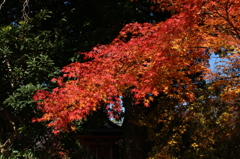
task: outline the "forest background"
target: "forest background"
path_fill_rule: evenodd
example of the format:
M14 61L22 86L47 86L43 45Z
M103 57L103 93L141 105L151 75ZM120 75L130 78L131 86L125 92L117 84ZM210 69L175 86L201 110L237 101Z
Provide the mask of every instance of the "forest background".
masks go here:
M80 126L83 118L88 118L96 125L104 124L110 115L117 119L125 118L122 128L123 134L123 158L193 158L239 158L239 80L239 23L238 2L233 0L221 0L216 2L199 0L188 2L183 0L169 1L151 1L103 0L99 1L93 0L64 1L58 0L38 1L34 0L28 1L6 0L1 3L0 57L1 61L0 134L0 149L2 158L61 158L65 157L76 158L83 156L88 152L74 139L74 134L81 130ZM209 59L213 53L223 59L215 69L217 73L212 73L209 69ZM121 96L124 105L118 104ZM68 120L62 120L68 113ZM84 95L76 93L84 90ZM56 96L62 98L61 103ZM126 111L122 113L122 105ZM81 73L80 68L85 68ZM109 103L114 106L109 108ZM87 81L81 77L87 77ZM102 77L100 71L104 73Z

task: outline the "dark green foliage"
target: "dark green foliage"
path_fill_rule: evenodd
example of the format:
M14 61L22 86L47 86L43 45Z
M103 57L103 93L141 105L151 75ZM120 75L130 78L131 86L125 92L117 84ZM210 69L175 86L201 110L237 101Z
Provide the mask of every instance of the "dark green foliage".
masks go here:
M35 104L34 106L33 104L32 97L36 91L40 89L44 89L41 84L40 86L39 84L35 86L31 83L26 85L19 87L21 88L16 89L16 90L13 95L11 95L2 103L13 108L17 111L20 111L24 109L24 108L28 108L32 107L34 109Z
M53 42L49 37L49 32L41 30L36 31L34 25L36 21L45 20L37 16L44 14L42 12L36 15L36 19L31 19L27 22L21 22L14 24L5 26L0 29L0 57L1 65L0 69L1 75L0 90L1 94L0 101L0 118L1 124L0 128L1 130L0 139L1 151L4 156L12 158L22 155L33 155L32 158L38 154L39 149L37 143L45 145L46 137L45 137L50 131L41 123L32 123L32 118L40 115L40 113L32 99L33 94L39 89L43 89L43 83L59 73L54 61L50 59L52 49L54 46ZM50 151L45 154L50 155ZM48 13L46 13L46 19Z

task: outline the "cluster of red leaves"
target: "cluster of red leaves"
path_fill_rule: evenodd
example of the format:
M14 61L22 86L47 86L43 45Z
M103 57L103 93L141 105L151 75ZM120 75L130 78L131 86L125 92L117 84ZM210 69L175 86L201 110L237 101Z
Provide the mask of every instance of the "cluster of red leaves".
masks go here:
M117 38L109 45L101 45L94 48L92 52L83 53L89 62L79 63L73 63L63 68L64 76L52 80L57 82L59 87L50 92L40 91L35 94L34 100L40 100L39 107L44 112L43 116L36 121L51 121L48 126L53 127L55 132L62 130L66 130L67 125L75 120L80 120L84 118L99 105L113 103L115 111L121 111L120 101L119 97L124 95L127 91L133 93L136 102L143 102L147 107L152 97L146 98L147 94L157 96L160 92L182 101L195 99L192 91L195 86L188 75L207 70L205 62L197 62L196 58L206 60L209 56L206 55L206 48L214 50L216 48L233 46L238 49L238 43L237 33L238 21L231 22L239 17L237 11L239 7L234 0L228 0L216 2L201 0L195 0L191 1L183 0L170 0L168 7L164 5L165 9L174 10L178 13L165 21L157 24L151 24L147 23L143 24L136 23L128 24L124 27ZM157 1L162 8L162 0ZM71 79L66 82L66 79ZM226 20L230 16L231 18Z

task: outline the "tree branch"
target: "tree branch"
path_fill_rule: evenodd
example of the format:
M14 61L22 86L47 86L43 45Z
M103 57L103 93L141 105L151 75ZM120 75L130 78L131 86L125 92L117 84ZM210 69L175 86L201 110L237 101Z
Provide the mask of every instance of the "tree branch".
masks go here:
M3 5L6 1L7 0L3 0L3 1L0 5L0 11Z
M29 0L25 0L23 3L23 7L22 12L23 13L22 17L24 20L25 21L29 19L29 15L28 17L29 11L29 4L28 6ZM28 9L27 10L27 8L28 8Z

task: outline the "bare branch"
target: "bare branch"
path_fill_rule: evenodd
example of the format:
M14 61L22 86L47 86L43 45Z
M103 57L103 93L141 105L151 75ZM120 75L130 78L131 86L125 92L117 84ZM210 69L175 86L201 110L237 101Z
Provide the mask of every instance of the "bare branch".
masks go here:
M6 1L7 0L3 0L3 1L0 5L0 11L3 5Z
M26 0L23 2L23 6L22 13L23 14L22 17L24 21L28 20L29 18L28 13L29 15L29 3L28 5L29 1L30 0Z

